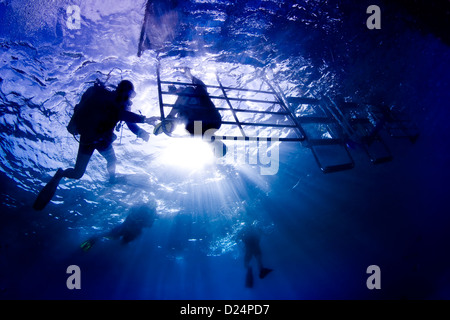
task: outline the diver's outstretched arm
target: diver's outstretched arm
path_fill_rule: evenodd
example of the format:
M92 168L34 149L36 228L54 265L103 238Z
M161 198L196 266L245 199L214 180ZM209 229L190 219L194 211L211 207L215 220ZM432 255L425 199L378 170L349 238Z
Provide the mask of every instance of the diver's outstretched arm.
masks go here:
M155 116L151 116L153 117L149 117L145 118L144 122L151 125L155 125L157 121L161 120L161 117Z
M138 126L137 124L133 123L126 122L127 125L130 130L138 137L143 139L143 140L147 142L149 140L149 136L148 132Z

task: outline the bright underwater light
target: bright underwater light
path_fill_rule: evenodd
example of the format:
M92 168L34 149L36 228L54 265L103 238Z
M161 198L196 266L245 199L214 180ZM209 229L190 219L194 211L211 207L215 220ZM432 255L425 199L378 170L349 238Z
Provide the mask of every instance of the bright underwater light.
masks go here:
M195 137L187 137L185 138L172 138L165 148L161 152L159 159L163 164L189 170L196 170L204 168L206 166L213 164L215 157L211 145L199 138Z

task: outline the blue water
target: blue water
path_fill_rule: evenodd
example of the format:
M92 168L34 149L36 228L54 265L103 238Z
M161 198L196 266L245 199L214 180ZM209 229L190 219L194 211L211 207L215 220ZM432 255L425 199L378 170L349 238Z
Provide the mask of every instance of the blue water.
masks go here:
M449 219L448 212L450 147L448 129L450 53L448 37L438 23L449 21L440 5L409 7L402 2L362 1L234 1L180 1L177 10L179 21L172 39L160 50L148 49L138 59L137 50L146 1L49 1L0 0L0 215L0 299L445 299L450 297ZM400 107L418 127L421 135L415 145L404 139L385 139L395 159L385 164L372 165L365 155L354 149L355 169L325 175L320 171L310 150L297 142L282 142L274 147L279 153L279 166L275 175L261 175L262 164L215 160L204 166L186 165L186 155L175 152L183 147L173 138L151 136L149 143L137 138L125 127L114 145L119 163L116 171L129 177L126 184L108 184L105 160L96 152L82 180L63 180L52 202L40 213L31 208L36 195L59 167L65 168L74 165L78 144L66 130L74 106L96 77L117 84L122 77L134 81L137 93L132 110L151 117L159 113L156 79L157 58L161 63L162 77L181 81L174 67L189 66L206 84L217 85L216 73L227 86L258 89L261 85L260 76L263 72L288 95L343 97L373 103L384 102ZM137 239L126 246L115 240L98 242L89 252L83 252L78 246L90 236L109 230L123 221L130 206L150 201L157 201L158 220ZM275 270L263 280L256 278L253 289L246 288L242 245L234 240L239 230L255 221L262 230L261 246L264 264ZM366 29L366 7L378 3L382 14L382 30ZM68 265L79 265L81 272L81 290L69 290L66 285ZM377 264L381 271L381 290L368 290L366 268ZM68 29L66 8L74 3L80 7L81 29ZM151 126L141 125L150 132Z

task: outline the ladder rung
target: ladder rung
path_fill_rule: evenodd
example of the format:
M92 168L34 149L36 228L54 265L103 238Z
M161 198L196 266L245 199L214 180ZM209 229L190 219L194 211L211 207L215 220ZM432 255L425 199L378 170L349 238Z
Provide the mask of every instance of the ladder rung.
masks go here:
M223 87L223 89L231 91L233 90L236 91L252 92L256 93L269 94L273 94L273 92L263 90L249 89L241 88L227 87ZM177 85L192 86L196 86L199 84L187 83L183 82L167 81L161 81L161 84L170 84ZM206 87L209 88L221 89L221 87L220 86L212 85L207 85L205 84Z
M289 103L307 104L319 104L322 102L319 100L314 98L300 97L288 97L286 98Z
M338 145L342 144L342 139L308 139L309 144L313 146L317 146L334 145Z
M372 124L370 120L366 118L353 118L351 119L350 119L349 123L352 124Z
M246 113L266 114L275 115L282 115L286 116L290 115L290 113L282 111L276 112L278 111L265 111L259 110L241 109L237 109L233 108L233 109L222 107L216 107L217 110L222 111L232 111ZM174 104L168 104L164 103L164 107L168 107L178 109L184 108L181 106L177 107L176 108Z
M332 173L347 170L354 168L354 164L353 162L349 162L349 163L342 164L330 166L325 167L321 167L321 170L325 173Z
M229 125L237 125L239 124L245 126L252 126L271 127L290 128L297 128L297 126L296 125L274 124L261 123L243 122L237 122L227 121L223 121L222 124Z
M210 100L211 99L217 99L234 101L251 102L259 103L274 104L282 104L278 101L262 100L257 99L241 98L228 97L218 96L209 95ZM167 91L162 91L161 94L166 95L186 96L189 97L197 97L199 96L195 94L183 93L175 93L177 92L172 93Z
M293 138L273 137L260 137L244 136L246 137L240 136L213 136L215 140L219 140L238 141L270 141L291 142L300 142L304 140L303 138Z
M335 122L334 119L332 119L324 117L316 117L312 116L312 117L307 116L303 116L301 117L297 117L298 121L303 124L309 124L320 123L318 124L325 123L331 123Z
M370 161L374 164L379 164L388 162L393 160L393 157L391 156L386 156L384 157L370 159L372 160Z

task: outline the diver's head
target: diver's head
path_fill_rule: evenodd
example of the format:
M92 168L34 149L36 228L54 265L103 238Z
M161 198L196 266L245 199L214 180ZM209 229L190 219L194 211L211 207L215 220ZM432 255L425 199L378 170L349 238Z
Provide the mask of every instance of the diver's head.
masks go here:
M136 95L136 91L135 93L133 83L127 80L122 80L117 87L116 92L119 98L119 100L128 100L134 98Z
M191 68L189 67L185 67L183 68L182 68L181 72L186 76L190 78L192 77L191 70Z

